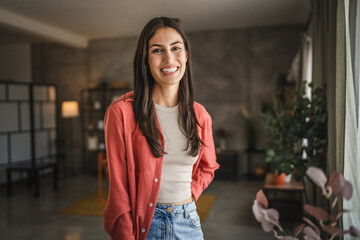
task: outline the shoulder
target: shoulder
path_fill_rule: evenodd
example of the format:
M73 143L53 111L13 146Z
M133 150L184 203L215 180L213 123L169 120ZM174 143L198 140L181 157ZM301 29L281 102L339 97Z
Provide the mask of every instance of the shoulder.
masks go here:
M194 111L196 116L199 123L202 127L211 127L212 123L212 120L210 115L207 111L204 106L197 102L194 102Z
M133 116L133 109L132 105L133 99L133 91L131 92L129 92L123 95L109 105L107 109L107 113L111 113L115 114L119 117L123 118L126 117Z

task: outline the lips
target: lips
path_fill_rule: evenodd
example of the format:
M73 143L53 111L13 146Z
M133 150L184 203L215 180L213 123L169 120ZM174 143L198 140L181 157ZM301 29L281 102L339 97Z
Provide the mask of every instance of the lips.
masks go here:
M160 71L166 73L170 73L175 72L180 68L178 67L163 67L165 68L161 68Z

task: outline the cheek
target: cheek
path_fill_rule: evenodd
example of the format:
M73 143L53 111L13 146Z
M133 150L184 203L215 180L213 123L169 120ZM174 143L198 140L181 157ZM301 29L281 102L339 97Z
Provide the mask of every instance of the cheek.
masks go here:
M158 75L155 68L150 67L150 71L151 75L155 81L157 79L157 75Z
M187 58L186 53L181 53L179 57L183 63L186 63L187 62Z
M151 70L154 66L155 64L155 59L153 57L149 57L148 59L148 63Z

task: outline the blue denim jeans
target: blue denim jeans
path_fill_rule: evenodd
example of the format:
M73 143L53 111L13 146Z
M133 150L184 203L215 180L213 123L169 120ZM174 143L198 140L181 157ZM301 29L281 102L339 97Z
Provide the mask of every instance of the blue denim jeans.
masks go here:
M149 231L147 235L146 240L189 240L187 239L196 240L203 240L203 234L201 229L200 220L199 216L196 211L196 206L194 200L192 202L182 205L174 205L156 204L155 212L153 217Z

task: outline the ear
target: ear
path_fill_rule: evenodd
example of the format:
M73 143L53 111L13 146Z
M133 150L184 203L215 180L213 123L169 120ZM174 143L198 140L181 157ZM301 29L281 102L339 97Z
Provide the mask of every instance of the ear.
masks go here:
M188 51L186 51L186 63L188 59Z

